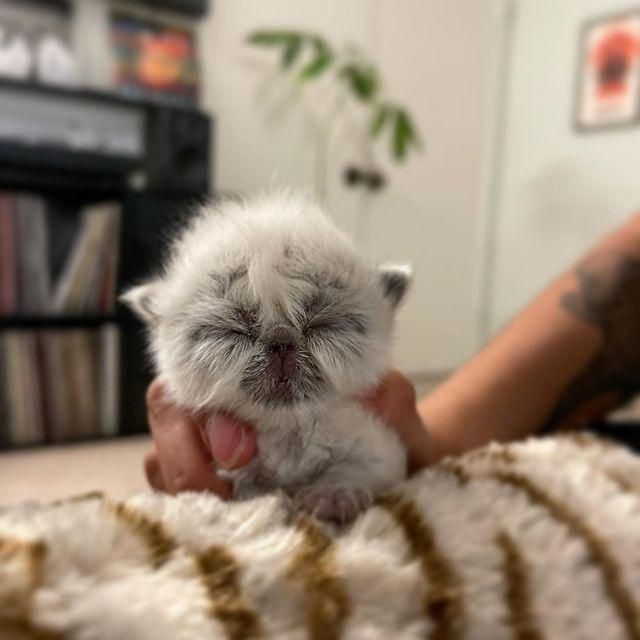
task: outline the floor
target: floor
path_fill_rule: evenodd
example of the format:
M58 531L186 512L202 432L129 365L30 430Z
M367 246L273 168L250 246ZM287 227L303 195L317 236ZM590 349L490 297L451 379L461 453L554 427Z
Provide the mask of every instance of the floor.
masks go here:
M103 491L114 498L123 498L146 487L142 466L143 455L150 445L150 440L147 436L111 441L104 443L58 447L0 454L0 505L7 505L25 501L47 501L97 490Z

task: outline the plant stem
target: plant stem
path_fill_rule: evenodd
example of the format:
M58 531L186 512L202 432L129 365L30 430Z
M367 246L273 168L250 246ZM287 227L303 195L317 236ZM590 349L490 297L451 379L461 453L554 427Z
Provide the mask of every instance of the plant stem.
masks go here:
M315 177L315 192L320 204L324 206L328 204L328 186L327 182L328 166L328 133L325 127L321 125L317 129L315 147L314 171Z
M371 222L370 217L371 212L372 194L369 189L364 189L360 195L356 211L356 216L354 228L354 237L358 243L365 251L369 249L370 233Z
M338 95L331 109L330 108L324 119L321 118L317 128L316 137L314 174L315 172L315 187L316 195L323 205L328 205L328 172L329 154L331 146L331 140L340 114L344 109L347 103L348 95L342 91Z

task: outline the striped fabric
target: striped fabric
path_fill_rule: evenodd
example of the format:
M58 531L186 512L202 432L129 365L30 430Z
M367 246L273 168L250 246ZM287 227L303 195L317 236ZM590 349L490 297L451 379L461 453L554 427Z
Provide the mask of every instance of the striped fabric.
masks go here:
M588 436L538 439L507 446L495 445L426 470L377 502L351 526L339 532L291 511L279 495L230 505L202 493L171 497L145 493L118 504L97 493L47 505L28 505L0 510L0 639L36 639L265 639L272 638L328 640L338 639L523 640L640 639L640 460L624 449Z

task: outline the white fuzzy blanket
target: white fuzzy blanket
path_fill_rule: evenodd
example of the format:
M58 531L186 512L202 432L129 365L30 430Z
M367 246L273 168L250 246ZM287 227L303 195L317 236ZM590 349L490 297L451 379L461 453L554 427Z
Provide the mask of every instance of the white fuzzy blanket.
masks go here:
M284 500L275 496L233 505L206 494L184 494L174 498L146 492L119 504L97 494L46 505L28 505L0 510L0 638L142 639L297 638L410 639L595 639L640 638L640 460L625 450L585 436L531 441L506 447L494 446L425 471L384 498L343 532L330 531L308 518L293 518Z

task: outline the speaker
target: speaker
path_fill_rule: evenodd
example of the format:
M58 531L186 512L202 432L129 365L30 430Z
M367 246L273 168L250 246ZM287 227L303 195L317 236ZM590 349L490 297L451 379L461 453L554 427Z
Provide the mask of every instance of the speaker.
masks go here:
M165 9L170 11L179 12L192 17L202 17L207 13L209 0L129 0L130 3L134 3L149 5L155 9Z
M211 170L211 153L213 128L211 119L200 111L175 107L158 107L151 108L147 113L146 154L144 170L146 181L146 187L149 191L180 193L197 196L208 192Z

